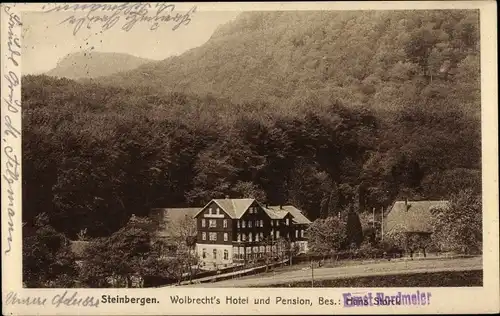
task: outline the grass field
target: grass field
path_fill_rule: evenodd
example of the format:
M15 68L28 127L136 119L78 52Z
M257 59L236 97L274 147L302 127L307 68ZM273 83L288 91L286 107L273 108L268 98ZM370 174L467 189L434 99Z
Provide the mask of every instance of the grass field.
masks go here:
M342 279L319 280L314 282L314 287L331 287L335 288L342 287L479 287L483 285L483 271L477 270L475 271L462 271L446 272L424 273L405 274L377 276L348 278ZM279 284L255 286L250 287L311 287L311 281L302 281L298 282L293 282L285 284Z
M482 256L468 258L437 258L429 260L408 260L369 262L351 262L341 266L314 268L313 271L310 267L301 265L274 269L266 273L262 273L214 282L186 285L188 287L298 287L311 287L311 278L314 278L316 287L356 287L360 286L387 287L437 286L482 286Z

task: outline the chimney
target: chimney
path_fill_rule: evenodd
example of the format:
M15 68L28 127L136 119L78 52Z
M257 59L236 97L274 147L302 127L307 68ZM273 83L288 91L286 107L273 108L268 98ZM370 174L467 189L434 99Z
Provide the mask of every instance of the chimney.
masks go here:
M408 198L405 198L405 210L408 211L409 209Z
M280 210L284 209L283 208L283 205L280 204Z

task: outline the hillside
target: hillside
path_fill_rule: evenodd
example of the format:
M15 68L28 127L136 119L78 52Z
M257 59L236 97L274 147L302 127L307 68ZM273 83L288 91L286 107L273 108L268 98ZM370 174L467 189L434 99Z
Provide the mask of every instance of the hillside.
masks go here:
M247 13L217 30L206 44L175 57L142 65L135 69L100 78L75 81L41 76L23 76L23 220L30 223L41 210L46 210L54 227L73 237L83 228L92 236L108 235L122 226L132 214L146 215L151 208L202 205L216 197L255 197L275 205L289 203L301 209L312 219L346 211L353 207L361 212L388 206L396 199L448 199L450 195L466 188L481 193L481 135L478 16L476 11L411 11L373 12L283 12Z
M153 88L159 91L173 90L203 96L209 94L218 97L226 97L236 103L262 101L273 106L300 107L310 102L326 104L339 100L351 106L366 106L378 110L393 110L408 107L450 108L459 109L475 115L479 115L479 11L438 10L430 11L325 11L299 12L261 12L243 13L235 20L220 27L206 44L175 57L142 66L134 70L99 79L99 83L131 87L139 85Z
M63 77L71 79L94 78L102 76L108 76L119 72L126 71L137 68L139 66L152 61L152 60L136 57L128 54L116 53L94 52L79 52L70 54L61 59L55 68L47 72L46 75L56 77Z

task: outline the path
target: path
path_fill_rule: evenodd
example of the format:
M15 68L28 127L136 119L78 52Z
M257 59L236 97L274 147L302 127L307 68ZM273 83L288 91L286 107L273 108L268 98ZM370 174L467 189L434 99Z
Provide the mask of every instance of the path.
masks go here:
M358 277L382 275L407 274L412 273L454 271L482 270L482 257L475 257L473 258L445 259L405 261L390 261L370 264L354 265L342 267L324 268L314 268L314 280ZM206 283L191 285L187 285L184 287L238 287L261 286L311 280L311 269L301 269L299 270L271 273L263 273L253 276L211 283Z

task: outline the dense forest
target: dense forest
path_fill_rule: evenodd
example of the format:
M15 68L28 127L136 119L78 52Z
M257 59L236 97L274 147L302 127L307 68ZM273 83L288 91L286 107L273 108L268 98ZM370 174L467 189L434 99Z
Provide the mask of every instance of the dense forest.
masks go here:
M37 214L45 212L54 228L73 239L84 228L90 236L106 236L120 229L132 215L144 216L154 207L201 206L213 197L253 197L272 204L292 204L303 210L312 220L352 209L361 212L390 205L397 198L423 199L444 199L464 188L481 192L481 151L478 11L343 12L294 12L244 13L234 21L220 28L207 43L180 56L141 66L137 69L96 80L78 82L46 76L24 76L22 80L23 120L23 220L30 225Z

